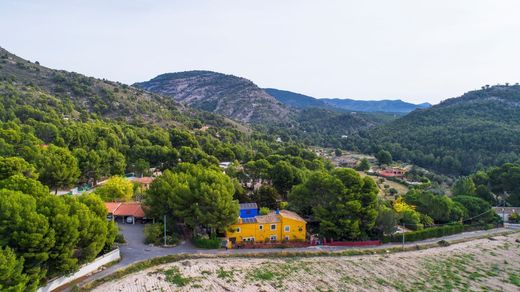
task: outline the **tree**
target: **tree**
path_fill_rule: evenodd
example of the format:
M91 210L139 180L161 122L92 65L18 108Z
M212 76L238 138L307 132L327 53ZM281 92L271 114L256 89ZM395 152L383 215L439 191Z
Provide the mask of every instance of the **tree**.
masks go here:
M34 179L38 178L38 174L34 166L26 161L20 157L9 157L5 158L0 156L0 180L2 180L10 177L10 176L19 174L30 178L34 178Z
M0 181L0 189L7 189L17 191L19 191L23 193L28 194L38 199L43 198L49 195L49 191L48 187L43 185L42 183L37 180L23 176L19 174L18 175L14 175L4 180Z
M26 194L15 191L2 189L0 192L0 223L0 246L8 246L15 250L17 255L24 259L24 272L28 274L33 287L38 287L39 281L46 275L45 264L49 258L49 252L54 245L55 241L55 233L49 226L48 220L44 215L37 213L37 208L36 199Z
M97 188L96 187L95 193L99 195L104 201L131 201L133 194L133 186L132 182L125 178L118 176L113 176L108 179L104 184Z
M363 178L355 171L351 169L336 169L332 174L322 171L313 172L302 184L295 186L289 195L289 203L291 208L295 209L301 214L305 216L313 216L313 219L319 221L320 235L330 238L351 240L367 238L370 231L374 226L377 215L377 187L373 181L369 177Z
M199 227L209 227L213 234L218 230L223 230L228 226L236 222L238 215L238 202L233 200L234 188L231 179L217 168L205 168L200 165L185 163L180 163L175 172L168 170L161 176L152 183L145 200L145 204L149 207L149 213L152 217L160 218L164 215L173 216L177 220L182 222L192 229Z
M77 148L72 152L78 161L79 168L82 174L82 178L86 181L92 179L95 186L102 175L107 175L103 172L102 165L102 160L100 156L97 151L93 150L87 151L82 148Z
M369 170L371 166L368 160L369 159L363 158L360 162L356 167L357 170L362 171L367 171Z
M29 280L29 278L23 272L23 266L24 262L23 258L17 258L16 254L11 248L7 247L4 248L0 247L0 291L19 292L25 291L26 286Z
M334 154L335 152L335 156L339 157L340 156L343 154L341 150L342 149L336 148Z
M420 213L415 210L416 207L405 202L402 196L400 196L393 202L393 208L395 212L399 215L400 219L400 223L411 229L422 229L422 226L420 218Z
M467 223L492 223L495 218L495 212L491 209L491 205L483 199L477 197L471 196L455 196L452 200L463 206L466 211L465 218Z
M49 251L49 258L47 262L48 270L47 276L54 277L63 274L75 271L78 267L78 260L75 255L76 247L79 241L79 219L77 215L71 215L71 205L67 202L65 197L61 196L53 196L48 194L44 199L39 200L38 208L38 212L46 217L49 223L49 228L54 231L55 243Z
M376 229L380 231L382 234L386 235L394 233L399 222L399 217L397 213L392 209L385 206L383 206L379 211L378 216L377 216L375 225Z
M416 207L416 210L421 213L425 214L432 218L437 223L446 223L459 221L463 218L466 211L459 203L455 202L446 195L439 195L428 191L412 190L404 197L405 202Z
M281 200L281 196L280 195L274 187L267 185L262 185L258 190L254 192L253 199L253 201L257 203L260 207L266 207L270 209L275 209L279 208L279 201Z
M300 174L298 170L286 161L278 161L272 168L270 172L270 176L272 180L273 185L281 195L285 198L287 194L291 189L293 185L300 183L302 179Z
M453 187L452 192L454 196L464 195L465 196L474 196L476 193L476 187L473 181L470 177L460 177L456 182Z
M388 164L392 163L392 156L390 152L385 150L380 150L375 156L378 161L379 164Z
M76 182L80 174L76 158L72 155L68 149L58 147L50 144L42 153L38 160L38 164L40 175L40 180L50 188L55 190L55 194L59 188L70 187Z
M78 258L78 263L81 264L92 261L103 249L107 240L108 229L109 223L106 219L106 208L104 213L99 212L103 207L101 199L93 200L98 203L92 204L94 202L88 198L96 197L90 193L89 195L83 195L78 199L74 198L70 198L69 203L71 206L70 212L71 216L76 216L79 220L79 226L77 230L79 231L79 240L76 249L76 254Z
M150 164L146 160L139 158L135 163L134 169L135 169L137 177L138 176L142 176L149 172L150 166Z
M497 200L485 185L478 185L476 189L475 195L480 198L484 200L493 205L495 205L497 204Z

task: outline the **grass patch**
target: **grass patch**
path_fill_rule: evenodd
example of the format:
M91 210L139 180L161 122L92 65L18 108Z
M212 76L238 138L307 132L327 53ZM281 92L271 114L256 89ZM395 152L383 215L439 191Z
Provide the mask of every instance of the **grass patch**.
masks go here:
M511 274L513 273L509 274L509 282L514 285L518 287L520 287L520 276L515 274Z
M216 273L218 278L227 280L227 282L231 281L234 277L234 270L225 271L221 266L218 271Z
M189 277L184 277L179 270L178 267L174 267L170 269L161 272L165 275L165 278L166 281L179 287L183 287L191 283L195 280L195 278Z
M246 277L251 280L258 281L269 281L274 279L275 278L275 274L271 271L262 269L263 268L257 268L259 269L255 269L249 273L248 273Z

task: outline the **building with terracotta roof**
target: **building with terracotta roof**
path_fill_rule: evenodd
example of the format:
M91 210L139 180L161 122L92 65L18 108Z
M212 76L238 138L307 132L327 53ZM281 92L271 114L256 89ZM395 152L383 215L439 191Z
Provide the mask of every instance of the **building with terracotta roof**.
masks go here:
M393 168L386 168L378 172L379 175L383 177L394 177L401 178L405 176L406 170L401 168L391 167Z
M116 220L121 217L123 223L127 223L134 224L137 219L142 220L145 218L145 214L140 202L131 201L129 202L105 202L105 206L108 212L108 218L112 220Z
M273 242L296 241L304 241L306 238L306 221L294 212L286 210L277 210L265 215L261 215L245 218L239 217L237 223L231 225L226 233L226 237L228 242L228 247L232 247L241 242Z
M154 177L131 177L130 180L139 184L143 187L144 190L148 190L150 186L150 184L154 181Z

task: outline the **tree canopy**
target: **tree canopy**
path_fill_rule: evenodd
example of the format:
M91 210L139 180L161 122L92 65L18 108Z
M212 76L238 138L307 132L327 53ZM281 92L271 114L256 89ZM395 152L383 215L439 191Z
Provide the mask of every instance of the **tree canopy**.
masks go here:
M199 165L187 163L180 163L175 172L167 170L164 174L153 182L145 198L145 204L150 207L151 216L161 219L163 215L172 216L177 220L184 223L189 227L193 229L200 227L209 227L214 233L218 230L222 230L231 224L235 223L238 217L238 202L233 200L234 188L231 179L220 171L212 168L207 169Z

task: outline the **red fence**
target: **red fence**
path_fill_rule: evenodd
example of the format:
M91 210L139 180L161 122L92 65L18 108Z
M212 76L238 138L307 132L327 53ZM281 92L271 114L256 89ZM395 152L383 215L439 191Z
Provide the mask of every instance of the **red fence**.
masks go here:
M316 242L308 243L310 242L283 242L261 243L257 242L255 243L241 243L236 247L241 248L245 248L249 249L256 248L296 248L300 247L317 246ZM378 240L371 241L341 241L323 242L322 245L327 246L337 246L354 247L377 246L383 244Z
M307 242L275 242L271 243L242 243L236 246L239 248L245 248L249 249L258 248L291 248L306 247L311 246L311 244Z
M377 240L372 240L374 241L351 241L347 242L341 241L336 241L323 243L323 245L332 246L341 246L354 247L373 246L381 245L381 241Z

